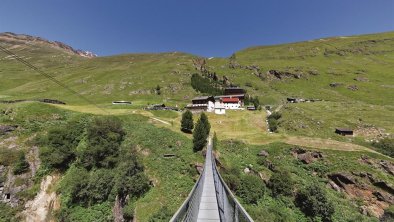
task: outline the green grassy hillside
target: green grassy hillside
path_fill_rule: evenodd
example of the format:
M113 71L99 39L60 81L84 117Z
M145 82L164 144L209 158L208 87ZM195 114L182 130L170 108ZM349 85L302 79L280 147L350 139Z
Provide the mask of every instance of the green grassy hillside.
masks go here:
M356 186L369 185L368 189L359 191L352 186L344 186L345 191L335 192L329 187L324 188L329 200L336 204L333 218L366 221L377 221L375 214L360 215L359 210L366 209L381 215L387 207L386 202L375 211L374 196L371 200L358 198L352 192L382 191L363 175L370 174L375 178L393 184L391 176L381 165L381 160L389 161L393 160L370 149L370 140L394 133L394 74L394 32L359 36L329 38L297 43L249 48L235 53L231 58L218 58L206 59L205 69L218 75L219 79L228 78L228 84L237 85L246 89L248 94L259 97L261 105L270 105L282 115L278 120L278 134L269 134L265 122L266 114L264 110L253 112L232 111L223 116L208 114L213 129L221 140L218 150L223 166L223 175L232 173L225 170L234 169L236 176L244 179L243 169L249 168L254 176L260 176L266 183L275 172L270 162L278 169L288 171L295 182L294 193L315 182L324 187L329 181L328 176L337 173L351 174L357 181ZM146 221L162 210L171 215L182 202L191 188L196 177L194 163L203 161L198 153L192 153L190 135L181 134L179 124L181 116L179 112L154 111L140 110L148 104L161 103L182 107L199 94L191 86L191 75L198 72L193 63L197 56L178 52L154 54L129 54L105 57L85 58L52 44L33 37L26 39L5 37L0 34L0 45L8 49L102 107L106 112L100 110L23 65L5 53L0 52L0 100L35 99L49 98L64 101L67 105L49 105L32 102L9 104L0 104L0 125L20 126L15 132L0 136L0 164L11 168L18 159L18 152L24 151L30 159L32 150L38 150L33 138L44 136L48 129L73 119L89 119L102 114L116 115L120 118L127 136L122 146L127 150L136 150L152 183L151 189L135 202L135 211L139 221ZM294 195L275 199L269 186L264 195L254 204L245 203L246 208L257 221L308 221L306 217L294 203ZM105 208L106 213L110 215L111 199L96 207L68 206L71 215L80 216L87 214L95 215L96 208ZM324 156L309 165L294 157L294 150L301 147L306 152L315 151ZM32 199L39 189L40 177L33 179L31 186L19 195L23 201ZM342 137L334 133L335 127L347 127L355 129L356 137ZM286 103L286 97L293 97L324 100L316 102L293 104ZM130 106L111 106L113 100L129 100L134 103ZM263 148L271 155L264 159L255 156ZM164 158L162 154L175 154L176 158ZM46 169L40 169L38 175L47 175ZM160 85L160 93L155 89ZM267 214L270 219L262 219Z

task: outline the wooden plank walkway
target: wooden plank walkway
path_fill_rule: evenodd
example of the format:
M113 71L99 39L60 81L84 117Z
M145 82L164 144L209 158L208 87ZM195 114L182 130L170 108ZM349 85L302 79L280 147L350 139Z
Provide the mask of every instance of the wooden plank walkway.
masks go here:
M215 186L214 184L212 160L212 145L210 139L208 146L205 163L204 176L204 182L202 194L200 203L199 207L199 211L198 215L197 222L220 222L219 212Z

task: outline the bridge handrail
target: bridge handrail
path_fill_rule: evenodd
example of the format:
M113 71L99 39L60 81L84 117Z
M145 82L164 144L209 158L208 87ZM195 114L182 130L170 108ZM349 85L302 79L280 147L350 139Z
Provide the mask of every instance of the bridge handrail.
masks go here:
M235 205L234 207L235 211L239 211L238 212L234 212L234 216L236 217L236 215L240 212L245 220L248 222L254 222L254 221L242 206L237 199L225 182L220 173L216 165L216 159L213 153L212 151L211 153L213 162L212 160L214 174L216 174L219 179L221 184L225 190L226 193L229 198L233 201ZM216 178L214 175L214 180L216 180ZM237 217L236 220L237 221L238 221Z
M181 206L173 216L170 221L170 222L174 222L183 221L187 215L187 212L190 210L189 205L192 200L195 196L197 189L203 185L204 179L205 168L204 166L203 170L188 196Z

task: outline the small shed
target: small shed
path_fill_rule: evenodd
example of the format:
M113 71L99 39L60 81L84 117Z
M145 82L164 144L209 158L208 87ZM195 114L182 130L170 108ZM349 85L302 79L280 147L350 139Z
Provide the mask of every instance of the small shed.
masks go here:
M343 136L349 135L353 135L353 131L352 129L344 128L336 128L335 130L335 134L336 133Z

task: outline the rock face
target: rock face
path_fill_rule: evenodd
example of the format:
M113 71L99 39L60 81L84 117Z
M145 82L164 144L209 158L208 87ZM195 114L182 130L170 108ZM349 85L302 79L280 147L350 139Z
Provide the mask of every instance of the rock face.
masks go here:
M256 155L259 156L264 157L268 157L269 155L269 153L267 151L263 150L262 150Z
M0 135L4 135L5 134L16 130L17 128L17 126L5 125L0 125Z
M48 189L57 182L59 178L56 176L48 176L42 180L39 193L37 195L33 200L29 201L25 204L25 209L22 214L26 216L26 221L51 221L50 215L53 210L59 209L60 205L60 201L59 198L54 191Z
M285 71L274 70L270 70L266 73L269 75L271 75L277 78L277 79L292 78L300 79L302 75L303 74L297 73L293 73Z
M357 173L353 171L351 176L347 173L338 172L327 175L328 179L328 186L338 192L344 192L349 198L356 199L363 202L361 208L360 206L360 211L362 214L378 218L381 218L384 214L385 209L394 203L394 188L389 184L383 181L376 180L371 174L365 172L361 172Z
M321 152L315 151L307 151L301 148L297 147L292 149L292 155L303 163L305 164L309 164L318 160L324 158Z
M66 52L84 57L89 58L97 57L97 55L93 53L88 51L78 50L75 49L70 46L58 41L49 41L45 39L28 35L22 34L17 34L9 32L3 32L5 33L0 33L0 40L9 41L16 41L22 43L29 43L34 42L43 43L55 48L61 49Z
M351 85L347 87L349 90L355 91L359 89L357 85Z

